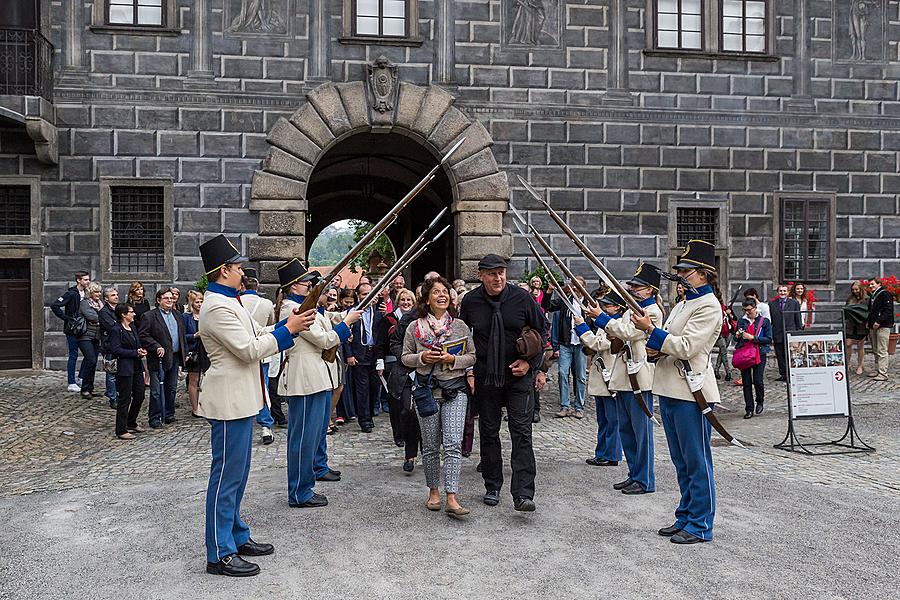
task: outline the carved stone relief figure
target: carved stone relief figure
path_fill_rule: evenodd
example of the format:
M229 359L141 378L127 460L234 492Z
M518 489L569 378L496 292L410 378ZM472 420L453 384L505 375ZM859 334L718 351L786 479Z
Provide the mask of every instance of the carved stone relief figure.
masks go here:
M875 4L874 0L850 0L850 19L851 57L852 60L866 60L866 49L869 20L875 8Z
M506 0L504 5L506 32L506 42L509 46L547 47L555 47L559 45L560 39L559 29L561 16L559 0Z
M227 31L231 33L286 33L285 18L278 9L271 6L271 0L241 0L240 12L233 18Z
M381 54L372 64L367 66L369 89L371 94L372 108L380 113L385 113L393 110L398 81L398 68L389 61L385 56Z

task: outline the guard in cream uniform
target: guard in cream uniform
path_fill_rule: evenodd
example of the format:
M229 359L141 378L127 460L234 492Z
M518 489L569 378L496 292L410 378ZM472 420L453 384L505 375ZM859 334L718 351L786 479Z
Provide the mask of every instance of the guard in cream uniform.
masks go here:
M266 327L274 323L274 302L258 294L258 275L257 270L249 267L244 269L244 277L242 281L241 298L243 305L254 321L261 327ZM257 415L256 420L261 429L261 438L264 446L274 442L273 426L274 422L268 401ZM267 357L261 362L266 386L266 392L268 398L269 368L274 357Z
M266 328L257 326L242 305L238 293L243 273L239 264L247 260L224 236L220 235L200 246L202 260L209 282L199 319L199 333L211 364L200 381L198 414L206 418L211 426L211 467L206 499L206 528L207 572L231 576L251 576L259 573L259 565L243 560L241 556L260 556L274 553L273 545L253 542L247 524L240 518L240 507L249 474L253 421L266 401L263 376L260 367L260 360L294 346L294 334L309 328L315 318L312 311L303 315L294 315L282 322Z
M591 358L587 389L595 402L598 431L594 457L585 460L587 464L594 466L616 466L622 457L622 449L618 426L618 419L616 402L613 392L609 391L608 384L611 378L611 368L615 359L610 351L610 342L602 328L593 333L581 317L577 317L574 322L576 331L584 347L596 353ZM620 296L614 292L610 292L598 300L605 313L613 319L619 319L626 307Z
M330 409L332 392L337 382L322 355L323 351L334 347L350 337L350 325L361 317L360 311L351 311L342 322L333 327L328 317L318 311L312 327L298 337L296 344L285 356L279 384L279 394L288 397L289 415L287 453L288 475L288 506L305 508L327 506L327 497L312 491L316 481L314 463L325 428L323 420ZM307 271L296 257L278 267L280 286L287 291L280 308L282 315L288 314L303 303L312 283L321 278L317 271Z
M620 438L628 466L628 478L612 486L628 496L655 492L653 423L644 412L635 396L634 378L649 412L653 412L653 396L651 392L653 379L653 365L647 362L645 348L647 335L633 325L630 318L632 313L630 309L618 321L603 313L597 315L595 323L598 328L604 329L607 336L620 339L625 345L614 361L609 389L616 394ZM648 314L654 324L662 325L663 314L657 303L656 297L659 291L660 275L657 267L641 263L632 279L627 282L640 307Z
M658 352L652 392L659 396L661 414L671 458L676 470L681 496L673 525L659 530L659 535L670 536L673 543L686 544L712 540L715 511L715 487L710 442L711 426L699 408L691 390L699 390L709 406L719 402L719 392L709 355L721 330L723 316L721 306L713 292L715 280L715 247L706 242L691 240L674 266L678 276L691 287L684 300L673 307L665 325L661 328L645 318L633 317L633 324L650 334L647 346L653 354Z

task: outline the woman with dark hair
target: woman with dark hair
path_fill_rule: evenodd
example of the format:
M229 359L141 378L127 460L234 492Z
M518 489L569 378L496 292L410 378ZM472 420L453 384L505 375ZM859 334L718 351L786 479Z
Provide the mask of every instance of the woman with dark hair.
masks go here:
M350 379L351 371L347 363L347 358L351 356L349 346L351 338L342 342L338 354L341 372L340 383L336 392L339 399L335 409L336 417L334 426L339 427L356 417L355 402L352 394L353 386ZM351 310L357 304L358 300L355 290L351 287L339 290L338 303L338 310L342 312Z
M442 445L445 457L443 473L446 497L445 513L458 517L469 514L469 509L462 507L457 500L461 465L461 447L468 400L465 373L475 362L474 343L468 325L454 317L455 310L450 301L450 283L441 276L425 281L417 307L418 318L406 331L401 362L408 367L416 369L416 386L431 387L436 406L416 402L422 438L424 467L429 494L426 507L434 512L441 509L441 500L438 487L441 479L440 450Z
M800 315L803 328L808 328L812 326L814 322L815 301L812 290L808 290L802 282L797 282L792 284L789 293L789 298L795 299L800 305Z
M741 375L745 407L745 419L753 418L754 410L754 400L753 395L754 387L756 393L755 410L756 414L761 414L764 409L764 374L767 356L773 339L771 324L769 320L757 313L755 300L747 297L742 303L742 308L745 315L738 320L735 336L736 340L736 350L748 343L757 344L761 361L755 366L742 370Z
M850 317L849 313L845 311L845 319L847 343L847 369L851 368L851 361L855 348L857 356L857 367L855 371L857 375L863 375L864 349L865 340L868 334L866 327L865 321L859 322ZM844 306L859 305L867 306L868 302L868 294L866 289L859 281L855 281L851 286L850 292Z
M118 324L109 333L109 351L117 361L116 378L118 400L117 404L115 434L119 439L129 440L134 438L134 433L144 432L137 424L137 419L144 397L143 358L148 353L142 346L134 322L136 314L134 308L128 304L122 303L116 306L115 315Z

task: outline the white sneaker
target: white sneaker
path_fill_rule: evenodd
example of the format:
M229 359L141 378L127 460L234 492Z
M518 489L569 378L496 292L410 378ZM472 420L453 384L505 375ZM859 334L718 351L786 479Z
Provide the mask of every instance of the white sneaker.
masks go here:
M82 378L78 378L76 377L75 381L80 391L80 387L81 387L83 383L83 379Z
M262 444L267 445L274 443L274 434L271 428L266 427L262 427Z
M67 389L69 392L73 392L77 393L81 391L80 385L76 384L69 384Z

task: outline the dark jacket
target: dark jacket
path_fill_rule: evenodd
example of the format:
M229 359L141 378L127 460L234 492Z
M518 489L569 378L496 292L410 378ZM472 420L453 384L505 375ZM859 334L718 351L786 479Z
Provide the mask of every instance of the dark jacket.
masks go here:
M160 361L156 353L158 348L162 347L165 351L162 361L163 370L170 370L173 365L173 341L160 309L156 308L145 314L139 326L140 337L142 345L148 352L147 360L149 369L153 371L158 369ZM178 366L183 367L187 348L185 335L184 322L178 313L172 311L178 330L180 349Z
M115 316L115 312L114 308L104 301L103 306L99 312L100 330L100 345L101 351L105 354L109 354L108 345L108 338L113 328L118 324Z
M81 300L81 295L78 290L77 285L69 288L66 292L55 301L50 304L51 312L65 322L72 318L78 313Z
M872 325L877 322L880 326L889 328L894 325L894 316L893 299L891 293L882 286L878 291L869 298L869 315L866 324L868 328L872 328Z
M757 315L754 336L754 342L759 346L760 354L768 354L772 342L772 328L769 320L761 316ZM750 320L746 317L742 317L738 320L737 329L747 331L750 325ZM750 341L739 338L736 342L736 348L739 348Z
M551 344L554 351L558 351L561 343L571 345L571 336L567 334L572 331L572 320L573 316L569 309L564 305L558 293L554 292L553 297L547 312L552 313L551 320ZM575 345L581 345L580 343Z
M142 376L143 370L142 360L136 352L141 345L136 326L132 324L130 332L125 330L121 324L117 324L109 333L108 346L110 354L117 359L117 376Z
M350 355L357 360L359 365L375 366L375 348L378 344L378 334L380 326L380 322L384 316L381 312L373 308L372 329L371 335L373 345L369 347L364 346L362 333L363 319L361 318L351 326L352 340L349 345Z
M395 365L388 380L388 387L391 394L395 397L400 397L404 387L413 385L409 375L414 369L404 366L400 359L403 353L404 342L406 331L410 324L416 321L416 310L413 308L402 316L393 332L390 336L389 343L390 352L397 360Z
M773 343L778 344L785 344L785 333L803 329L803 325L800 313L800 305L795 299L789 298L785 300L785 306L783 312L780 306L780 298L777 297L768 302L771 316L771 324Z
M145 299L140 302L136 303L128 302L133 308L135 312L135 323L139 324L143 316L149 312L150 312L151 308L148 300Z
M507 383L514 379L508 366L519 358L516 351L516 341L526 325L540 332L542 346L546 343L545 318L530 293L519 287L507 284L507 294L501 306L501 311L504 329L504 363L507 367ZM476 381L485 375L487 366L487 357L493 310L483 286L478 286L463 297L459 318L469 326L472 332L476 353L475 373ZM543 353L539 353L530 361L531 367L529 375L539 369L543 361Z
M199 339L193 335L197 333L199 325L199 321L194 318L192 313L181 313L180 316L181 316L185 326L184 333L186 341L187 342L185 352L196 352L199 348Z

